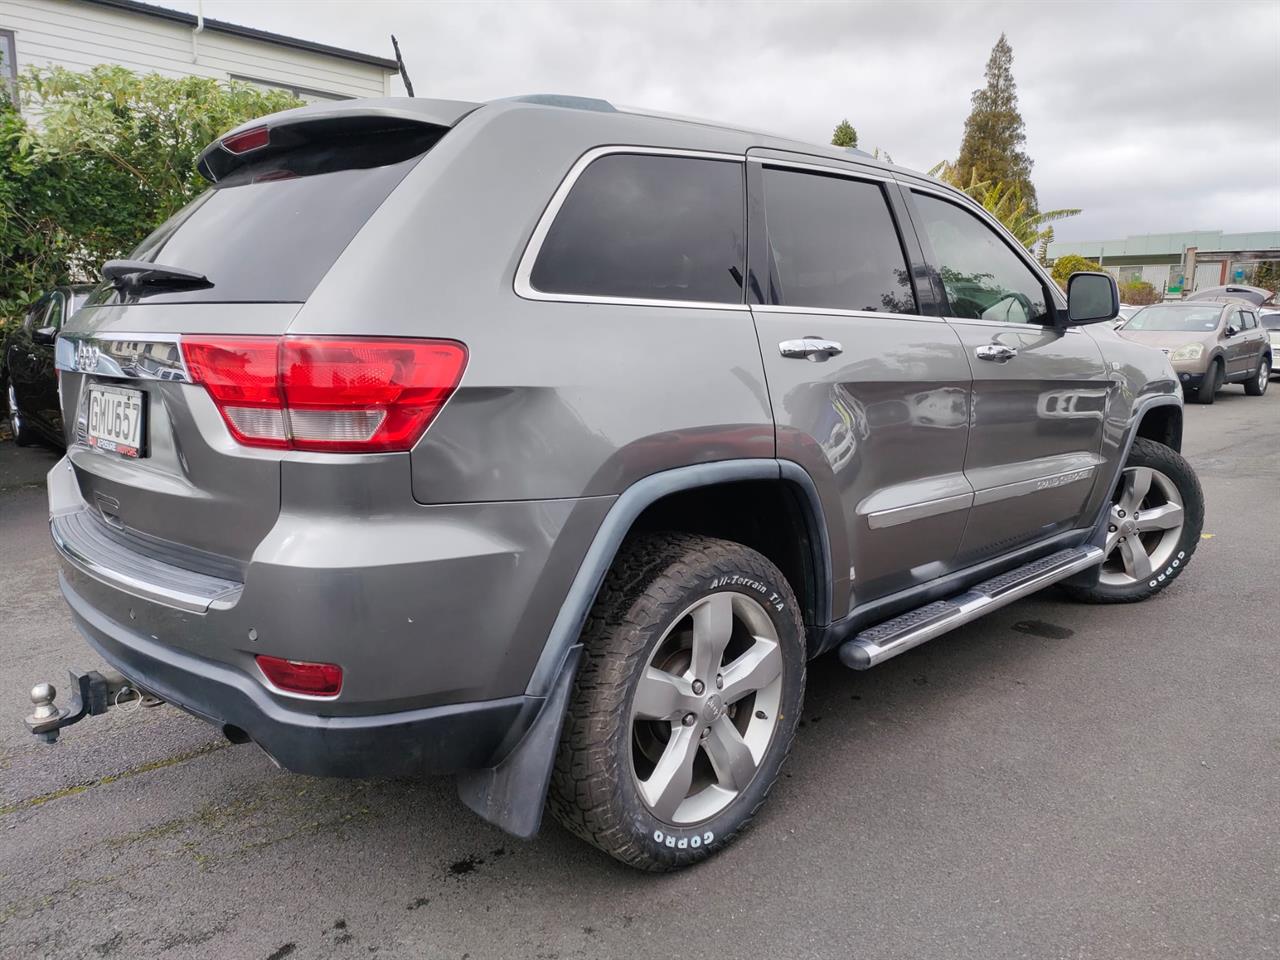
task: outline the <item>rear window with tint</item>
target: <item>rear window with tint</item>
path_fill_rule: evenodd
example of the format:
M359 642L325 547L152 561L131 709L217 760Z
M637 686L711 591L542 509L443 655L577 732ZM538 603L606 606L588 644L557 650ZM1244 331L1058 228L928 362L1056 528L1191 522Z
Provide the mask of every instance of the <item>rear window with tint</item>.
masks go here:
M143 299L147 302L304 302L350 241L416 163L425 149L420 140L363 149L360 157L330 148L302 150L245 168L201 194L148 236L128 258L196 271L208 278L209 286L132 286L122 291L105 284L92 293L91 305Z
M720 303L741 303L745 248L745 213L742 163L676 156L616 154L597 159L580 175L562 205L542 245L529 280L540 292L597 297Z
M904 253L882 189L878 184L849 178L767 167L763 175L766 220L772 261L770 273L770 303L802 307L915 314L917 307Z

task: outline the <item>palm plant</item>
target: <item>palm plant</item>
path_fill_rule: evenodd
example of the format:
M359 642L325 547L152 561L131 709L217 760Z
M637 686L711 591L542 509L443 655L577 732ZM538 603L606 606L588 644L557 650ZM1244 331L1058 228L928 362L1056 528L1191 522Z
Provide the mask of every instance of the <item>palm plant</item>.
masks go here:
M928 174L956 187L982 205L987 212L997 219L1028 249L1045 248L1053 236L1052 223L1081 213L1080 208L1065 208L1040 212L1025 198L1016 184L979 180L975 171L967 184L959 181L955 165L945 159L929 170Z

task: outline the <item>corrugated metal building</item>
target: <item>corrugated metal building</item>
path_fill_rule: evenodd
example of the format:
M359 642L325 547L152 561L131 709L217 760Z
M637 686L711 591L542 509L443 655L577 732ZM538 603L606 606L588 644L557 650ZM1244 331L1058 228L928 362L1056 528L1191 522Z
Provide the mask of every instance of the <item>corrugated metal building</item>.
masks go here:
M1174 293L1238 282L1246 282L1252 271L1263 262L1280 260L1280 231L1225 233L1221 231L1190 231L1181 233L1139 235L1108 241L1056 241L1050 244L1048 254L1050 260L1069 254L1076 254L1097 261L1122 283L1134 280L1148 281L1158 290Z
M263 86L288 89L307 101L389 96L391 78L398 68L393 60L262 31L131 0L0 0L0 82L12 85L19 72L30 66L59 66L82 71L100 63L118 64L140 73L155 72L170 76L196 75L224 80L234 78Z

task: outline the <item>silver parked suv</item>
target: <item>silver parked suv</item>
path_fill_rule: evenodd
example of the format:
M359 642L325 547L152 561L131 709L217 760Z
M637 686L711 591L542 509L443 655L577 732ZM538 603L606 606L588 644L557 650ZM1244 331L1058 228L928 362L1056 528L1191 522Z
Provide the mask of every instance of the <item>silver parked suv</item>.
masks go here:
M1166 587L1189 563L1202 527L1202 491L1181 455L1182 392L1165 356L1111 332L1119 301L1109 276L1077 273L1065 299L1028 253L967 197L935 181L854 153L702 123L620 111L602 101L532 96L482 105L436 100L350 101L291 110L235 129L203 152L199 167L213 187L118 262L56 343L68 453L49 475L52 536L62 561L61 588L88 643L131 684L257 744L289 770L350 777L455 772L465 803L516 835L533 835L546 805L567 828L625 863L653 871L684 866L723 848L749 821L775 782L798 726L808 660L828 650L862 670L1054 582L1089 602L1140 601Z

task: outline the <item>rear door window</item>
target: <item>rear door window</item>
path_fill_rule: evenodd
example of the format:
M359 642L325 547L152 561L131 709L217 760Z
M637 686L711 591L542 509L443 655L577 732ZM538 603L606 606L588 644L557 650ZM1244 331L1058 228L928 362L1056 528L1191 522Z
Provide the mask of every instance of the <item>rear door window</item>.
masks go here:
M560 208L542 244L528 280L537 292L595 298L741 304L745 249L745 211L742 162L668 155L610 154L593 161L577 179Z
M882 187L877 183L783 168L766 167L763 173L764 204L770 256L767 303L808 308L916 314L917 307L903 248Z

